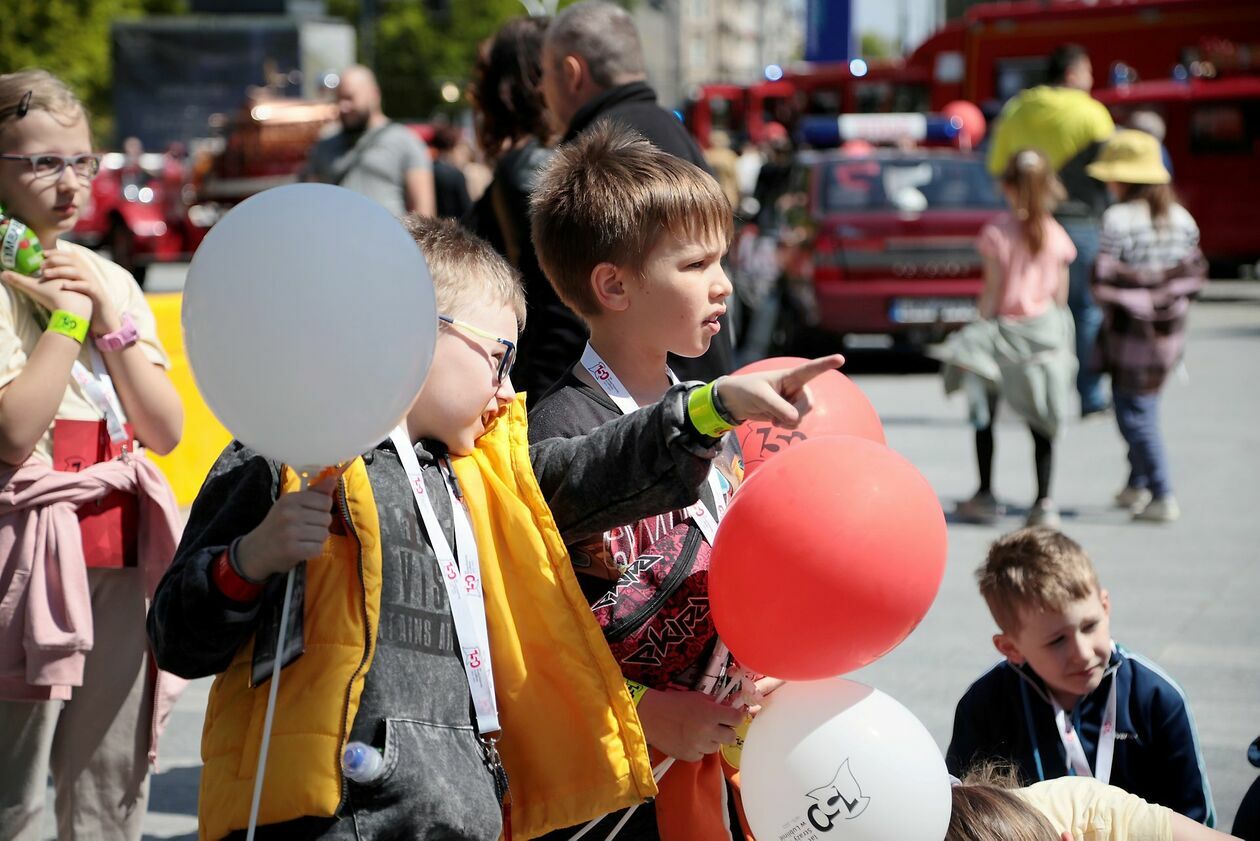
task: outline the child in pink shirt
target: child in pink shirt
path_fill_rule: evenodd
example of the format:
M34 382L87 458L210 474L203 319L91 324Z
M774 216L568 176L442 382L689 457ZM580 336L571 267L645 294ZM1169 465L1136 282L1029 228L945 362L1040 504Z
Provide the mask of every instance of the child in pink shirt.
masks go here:
M1044 154L1028 148L1013 156L999 180L1010 209L983 228L976 247L985 262L985 283L977 305L982 320L967 327L935 354L944 361L947 391L970 382L979 478L979 488L972 498L958 505L958 513L965 519L985 522L994 520L1002 512L992 491L993 427L999 396L1027 421L1033 438L1037 494L1027 516L1027 525L1058 526L1059 515L1050 495L1053 444L1063 412L1063 386L1075 373L1075 363L1069 358L1073 337L1070 321L1062 316L1068 293L1068 269L1077 252L1064 229L1050 214L1065 192Z

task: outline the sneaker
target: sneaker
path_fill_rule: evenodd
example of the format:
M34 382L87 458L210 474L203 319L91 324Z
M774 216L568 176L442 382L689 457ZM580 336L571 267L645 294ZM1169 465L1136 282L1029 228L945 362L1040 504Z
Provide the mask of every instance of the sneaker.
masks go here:
M1044 499L1036 502L1030 510L1025 522L1025 527L1033 527L1037 526L1055 529L1061 527L1061 518L1058 510L1052 500Z
M991 492L977 492L973 497L965 501L957 503L955 510L957 516L967 522L982 524L990 524L996 522L1002 513L1002 508Z
M1115 495L1114 500L1116 507L1136 512L1141 511L1152 501L1152 494L1148 489L1128 486Z
M1157 523L1170 523L1179 519L1181 513L1176 499L1172 495L1164 497L1153 499L1139 511L1135 513L1133 519L1137 521Z

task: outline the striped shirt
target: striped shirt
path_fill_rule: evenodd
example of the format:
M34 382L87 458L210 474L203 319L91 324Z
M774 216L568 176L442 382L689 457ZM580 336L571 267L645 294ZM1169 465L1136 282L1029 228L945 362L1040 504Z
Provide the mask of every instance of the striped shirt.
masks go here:
M1113 205L1104 212L1101 224L1099 254L1114 257L1122 263L1134 267L1167 269L1196 253L1199 241L1199 229L1193 217L1181 206L1175 203L1169 210L1168 215L1157 224L1152 223L1149 206L1145 200L1139 199Z

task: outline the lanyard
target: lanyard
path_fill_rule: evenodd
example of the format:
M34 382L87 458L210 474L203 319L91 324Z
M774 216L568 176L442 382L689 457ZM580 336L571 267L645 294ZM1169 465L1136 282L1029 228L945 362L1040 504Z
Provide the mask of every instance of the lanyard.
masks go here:
M125 429L126 416L99 351L93 346L89 346L92 368L91 373L79 360L75 361L71 372L73 377L90 400L103 415L111 441L116 445L122 445L125 454L130 438Z
M624 415L637 411L640 407L615 374L588 342L580 362L596 382ZM711 468L706 479L713 496L715 511L711 513L701 500L688 510L688 514L695 522L708 542L712 547L717 533L718 521L725 512L726 504L725 490L722 478L716 469ZM678 378L667 368L666 372L671 384L677 384Z
M500 730L494 687L486 616L477 548L467 511L460 496L454 492L455 480L448 461L444 459L439 463L451 507L458 558L448 542L426 490L418 459L405 427L399 426L390 436L404 468L425 528L437 558L456 630L462 663L472 696L478 733L483 736Z
M1088 777L1092 776L1104 783L1109 783L1112 766L1116 733L1117 695L1118 674L1112 673L1107 703L1101 725L1096 761L1096 773L1091 773L1087 758L1071 718L1052 695L1051 699L1058 735L1065 749L1070 770L1074 776Z

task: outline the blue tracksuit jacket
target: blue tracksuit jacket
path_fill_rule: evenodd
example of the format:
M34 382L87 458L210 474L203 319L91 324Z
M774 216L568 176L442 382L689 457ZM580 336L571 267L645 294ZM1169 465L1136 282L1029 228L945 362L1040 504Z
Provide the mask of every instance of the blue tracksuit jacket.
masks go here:
M1112 681L1117 681L1116 741L1110 783L1150 802L1158 803L1209 826L1215 826L1215 811L1192 713L1182 689L1154 663L1116 645L1101 686L1078 702L1071 714L1091 768L1095 767L1099 733ZM990 758L1014 762L1025 784L1071 775L1063 745L1057 734L1052 704L1044 683L1026 664L1017 668L1004 661L975 681L958 704L946 762L951 773L960 776L972 765Z

